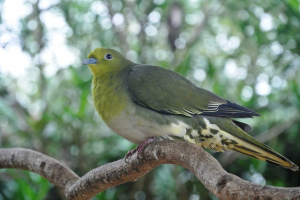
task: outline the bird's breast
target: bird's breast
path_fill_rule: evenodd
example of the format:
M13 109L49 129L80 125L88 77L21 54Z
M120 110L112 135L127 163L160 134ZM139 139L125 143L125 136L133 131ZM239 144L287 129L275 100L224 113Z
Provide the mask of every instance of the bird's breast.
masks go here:
M95 77L93 80L93 87L92 91L93 99L95 106L96 109L101 117L106 123L110 121L113 117L118 116L125 108L128 101L130 101L128 96L121 81L117 80L114 80L110 77Z

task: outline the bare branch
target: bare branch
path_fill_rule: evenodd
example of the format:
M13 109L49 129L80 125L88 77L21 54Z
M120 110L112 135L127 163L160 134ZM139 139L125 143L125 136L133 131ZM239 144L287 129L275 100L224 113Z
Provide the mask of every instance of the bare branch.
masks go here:
M136 153L132 156L127 164L123 159L115 162L104 165L89 172L80 179L75 174L58 162L51 158L42 154L30 150L20 149L4 149L0 150L0 168L14 168L30 170L43 176L59 187L63 189L68 199L77 200L83 200L91 198L100 192L114 186L135 180L161 164L176 164L184 167L188 169L204 184L207 189L221 199L258 199L283 199L300 199L300 187L292 188L283 188L259 185L245 181L234 175L227 173L215 159L208 153L196 145L180 141L159 141L161 142L150 143L145 149L143 155L144 159L136 159Z
M56 160L50 157L35 151L27 149L21 148L7 148L5 149L0 149L0 168L10 168L27 170L38 174L42 176L58 187L62 190L65 191L79 179L79 176L77 175L71 170Z

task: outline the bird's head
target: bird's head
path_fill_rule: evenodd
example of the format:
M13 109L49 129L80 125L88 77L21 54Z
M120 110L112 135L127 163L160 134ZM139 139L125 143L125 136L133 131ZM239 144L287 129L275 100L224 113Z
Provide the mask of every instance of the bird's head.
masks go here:
M88 65L94 76L100 75L107 72L112 72L124 69L133 63L125 58L122 54L115 50L106 48L96 48L88 54L88 59L82 61L83 66L84 65Z

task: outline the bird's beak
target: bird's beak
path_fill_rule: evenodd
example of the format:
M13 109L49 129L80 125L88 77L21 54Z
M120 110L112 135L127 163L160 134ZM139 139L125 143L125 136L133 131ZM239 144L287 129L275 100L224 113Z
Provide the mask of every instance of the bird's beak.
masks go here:
M82 61L82 65L96 64L98 60L93 58L89 58L91 59L86 59Z

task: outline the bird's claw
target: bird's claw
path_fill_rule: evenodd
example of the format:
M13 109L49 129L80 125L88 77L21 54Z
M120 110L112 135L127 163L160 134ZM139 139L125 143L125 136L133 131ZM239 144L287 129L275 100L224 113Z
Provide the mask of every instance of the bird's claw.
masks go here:
M142 152L146 145L154 141L156 141L156 139L152 137L150 137L134 149L129 150L124 159L125 159L125 161L127 164L129 160L128 160L136 151L137 153L137 157L138 159L142 159L144 157L140 156L142 155Z

